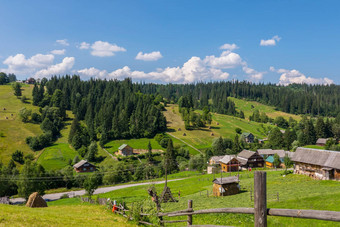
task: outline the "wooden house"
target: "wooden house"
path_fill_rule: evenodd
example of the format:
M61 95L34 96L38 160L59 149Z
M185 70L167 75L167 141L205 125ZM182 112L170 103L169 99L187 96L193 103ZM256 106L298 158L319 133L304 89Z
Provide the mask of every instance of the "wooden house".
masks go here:
M213 180L213 195L216 196L226 196L231 195L238 194L240 190L238 177L226 177L222 178L217 178Z
M118 149L119 156L120 155L125 156L133 155L133 148L126 144L121 145Z
M245 141L247 143L253 143L255 138L253 134L251 133L242 133L241 135L241 139Z
M28 84L33 84L37 81L33 78L30 78L26 80L25 83Z
M246 150L244 150L237 155L237 159L240 163L241 167L247 168L252 167L250 168L257 167L264 167L264 160L257 152Z
M209 165L219 165L219 161L225 156L212 156L209 160Z
M72 166L76 172L94 172L96 170L96 166L95 166L87 161L88 160L82 160L79 162Z
M327 138L320 138L316 141L316 145L323 146L325 146L328 140Z
M240 164L239 160L233 155L226 155L221 159L220 158L219 162L221 166L221 170L224 172L234 172L239 170Z
M294 174L301 174L309 176L315 179L328 180L332 180L332 179L340 181L340 152L336 151L332 151L316 149L298 147L291 160L294 162Z

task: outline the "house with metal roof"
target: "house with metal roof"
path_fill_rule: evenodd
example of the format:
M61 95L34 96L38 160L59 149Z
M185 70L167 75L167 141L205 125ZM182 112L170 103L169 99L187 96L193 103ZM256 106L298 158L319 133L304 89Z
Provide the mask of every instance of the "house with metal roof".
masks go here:
M294 169L294 173L306 175L311 177L315 179L328 180L340 180L340 152L336 151L323 150L317 149L305 148L299 147L295 152L291 160L295 163Z
M118 151L119 155L126 156L133 155L133 148L126 144L122 144L118 149Z
M243 140L247 143L253 143L255 138L253 134L248 132L245 132L241 134L241 139Z

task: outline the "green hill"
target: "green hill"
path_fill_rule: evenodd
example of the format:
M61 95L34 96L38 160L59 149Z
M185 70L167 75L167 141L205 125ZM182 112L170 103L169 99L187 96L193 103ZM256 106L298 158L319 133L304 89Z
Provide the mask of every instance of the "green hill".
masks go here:
M31 136L35 136L41 134L42 132L39 124L23 123L20 119L18 115L20 109L25 107L28 109L32 109L33 112L38 112L38 108L30 104L32 100L28 100L28 103L23 103L18 99L14 96L13 91L11 85L0 85L0 132L4 133L0 138L0 160L6 164L11 158L12 153L17 150L21 150L24 154L35 154L29 147L25 142L26 137ZM31 99L32 90L32 86L24 85L22 88L22 94Z

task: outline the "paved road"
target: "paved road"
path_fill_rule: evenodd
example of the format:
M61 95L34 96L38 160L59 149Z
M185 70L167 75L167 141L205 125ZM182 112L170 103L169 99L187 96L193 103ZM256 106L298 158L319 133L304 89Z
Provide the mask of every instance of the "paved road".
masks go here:
M137 186L152 184L161 184L165 182L166 181L158 181L154 182L148 182L131 184L115 186L99 188L96 190L95 190L94 194L100 194L116 190L126 188ZM79 196L85 195L85 190L82 190L78 191L72 191L59 193L47 194L42 197L46 200L56 200L60 199L61 196L66 194L70 197ZM22 198L16 198L10 200L13 204L22 203L24 203L26 199ZM168 182L174 181L183 180L183 177L182 179L178 179L168 180Z

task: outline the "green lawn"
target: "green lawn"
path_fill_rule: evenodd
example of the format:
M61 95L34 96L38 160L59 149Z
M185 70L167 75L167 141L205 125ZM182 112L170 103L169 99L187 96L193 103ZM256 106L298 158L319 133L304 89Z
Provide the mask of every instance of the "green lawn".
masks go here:
M105 148L111 153L118 151L118 148L123 144L127 144L133 148L136 149L148 149L148 146L149 140L153 149L158 149L163 150L165 149L161 147L155 139L145 138L141 138L139 139L135 139L119 140L115 140L108 142L110 143L105 144Z
M13 91L11 85L0 85L0 131L5 135L2 137L0 137L0 160L6 164L11 158L12 153L17 150L21 150L25 154L35 154L29 147L25 142L26 137L31 136L36 136L42 133L41 129L39 124L23 123L20 119L18 115L20 109L24 107L28 109L32 109L33 112L38 112L38 108L30 104L31 100L28 101L28 103L23 103L18 99L14 96ZM24 85L22 88L22 94L26 96L27 98L31 98L32 86Z
M69 159L73 160L73 159L78 153L68 144L63 143L59 143L46 148L44 150L37 161L37 163L42 165L46 170L52 170L61 169L67 166L68 165L68 161Z
M307 145L302 147L307 148L318 149L323 150L326 148L324 146L314 145Z

